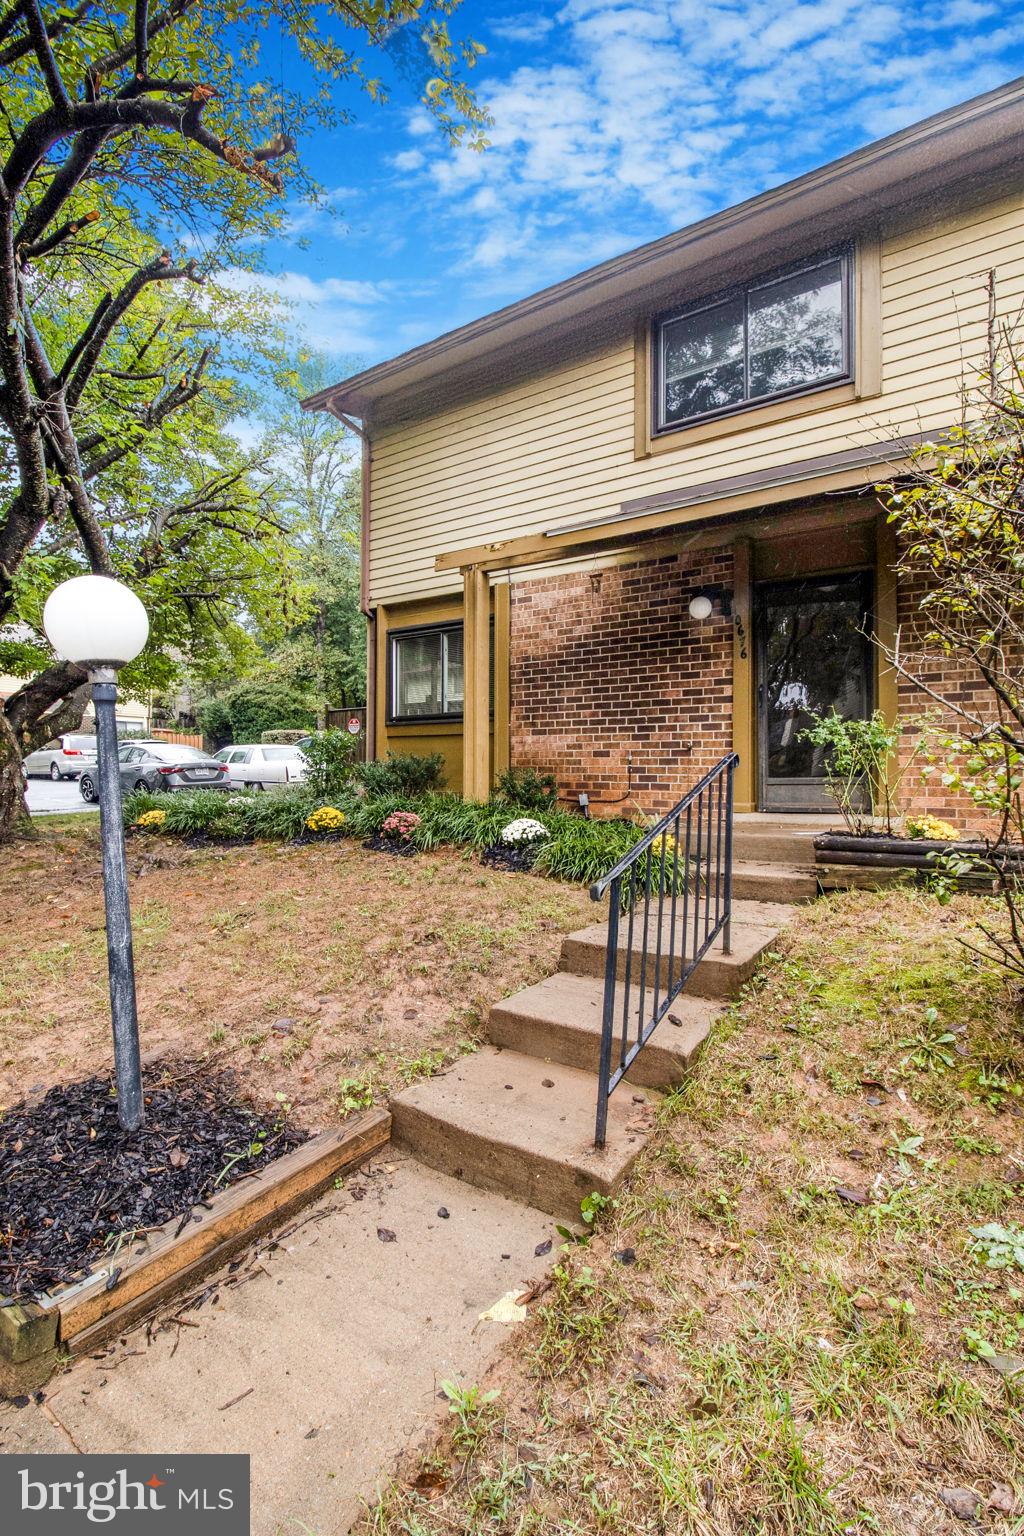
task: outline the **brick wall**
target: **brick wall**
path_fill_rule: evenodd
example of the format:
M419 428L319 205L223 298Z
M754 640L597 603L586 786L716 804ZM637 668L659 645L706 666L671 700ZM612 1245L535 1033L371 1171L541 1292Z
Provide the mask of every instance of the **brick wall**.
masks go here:
M561 795L591 794L597 814L618 814L631 806L623 800L631 756L633 799L646 814L666 810L732 747L732 625L716 608L710 620L697 624L687 613L688 598L707 585L732 586L732 551L728 546L586 573L555 576L513 584L511 595L511 752L513 765L555 772ZM985 825L969 800L942 787L939 773L925 783L913 765L905 777L901 799L908 809L931 812L962 827ZM920 668L924 679L941 693L976 703L985 716L991 707L982 680L954 664L930 657ZM899 682L903 760L918 733L915 722L935 705L909 682ZM898 596L898 620L910 645L923 587L903 581Z
M942 698L953 699L986 721L994 715L992 696L980 674L962 663L933 653L924 643L928 625L919 618L920 604L928 589L925 575L901 576L897 596L897 622L901 630L901 657L919 679ZM923 782L920 775L921 757L907 769L900 802L917 811L927 811L963 828L993 830L992 819L980 812L966 796L952 792L941 784L941 763L936 764L936 772ZM960 733L964 724L951 712L943 712L935 700L904 677L898 681L898 709L901 722L900 762L906 764L921 733L920 722L927 716L939 732Z
M667 809L732 747L732 624L717 611L703 624L689 618L689 597L706 585L719 584L732 590L732 551L727 547L586 573L559 575L513 585L511 611L511 744L513 764L554 771L564 796L586 790L594 800L613 801L625 793L630 755L635 800L647 814ZM595 814L619 814L628 804L595 806Z

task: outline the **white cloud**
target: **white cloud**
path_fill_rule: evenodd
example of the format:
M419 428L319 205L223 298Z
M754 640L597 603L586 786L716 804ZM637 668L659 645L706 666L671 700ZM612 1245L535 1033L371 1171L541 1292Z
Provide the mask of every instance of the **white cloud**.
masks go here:
M504 42L543 43L530 62L488 79L486 59L475 82L494 119L485 154L428 144L426 113L412 113L408 130L417 142L406 169L424 169L442 227L445 218L457 268L511 287L522 273L531 288L566 273L569 259L587 265L636 238L652 238L783 180L850 148L988 88L1018 71L1024 39L1024 16L989 0L726 0L567 0L554 15L543 7L493 21L489 32Z
M258 292L278 302L280 321L296 342L304 342L318 351L334 356L356 354L380 354L386 312L382 307L391 292L390 285L363 280L330 277L321 280L289 269L272 275L251 273L234 267L218 276L218 283L241 294Z
M411 148L393 155L390 162L394 168L404 172L418 170L426 163L426 157L422 150Z

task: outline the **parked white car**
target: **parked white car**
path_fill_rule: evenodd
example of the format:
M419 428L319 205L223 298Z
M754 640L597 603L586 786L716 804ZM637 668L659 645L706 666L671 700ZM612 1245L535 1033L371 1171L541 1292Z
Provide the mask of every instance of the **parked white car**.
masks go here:
M55 782L67 778L77 778L88 767L95 767L97 760L96 736L84 734L65 734L26 756L23 761L23 770L26 777L46 776Z
M303 782L308 774L308 763L301 751L294 745L260 744L237 744L220 749L215 755L216 759L227 766L231 788L263 790L271 785Z

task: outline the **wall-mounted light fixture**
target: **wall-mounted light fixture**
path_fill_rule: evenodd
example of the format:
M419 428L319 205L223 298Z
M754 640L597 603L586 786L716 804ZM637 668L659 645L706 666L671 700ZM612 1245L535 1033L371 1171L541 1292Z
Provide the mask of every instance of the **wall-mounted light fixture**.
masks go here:
M731 605L732 593L720 585L711 585L703 588L691 597L688 604L688 610L691 618L698 622L704 622L712 616L716 600L722 617L731 618L732 612Z

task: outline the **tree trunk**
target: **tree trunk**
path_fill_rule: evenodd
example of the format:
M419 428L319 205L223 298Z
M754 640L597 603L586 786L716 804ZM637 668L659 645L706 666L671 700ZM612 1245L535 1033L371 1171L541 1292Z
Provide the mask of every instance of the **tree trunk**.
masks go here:
M317 716L317 729L322 732L326 729L328 715L326 649L326 609L324 603L319 603L317 609L315 626Z
M32 824L25 800L24 783L21 767L22 754L18 738L1 708L0 711L0 844L12 841L15 837L29 834L32 830Z

